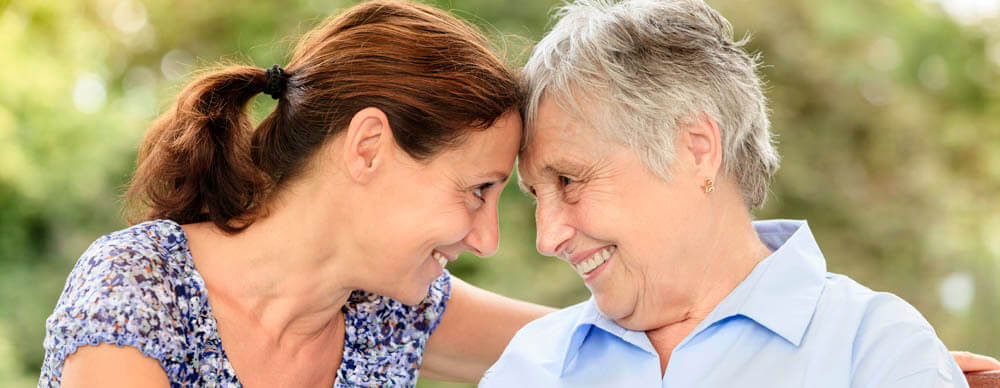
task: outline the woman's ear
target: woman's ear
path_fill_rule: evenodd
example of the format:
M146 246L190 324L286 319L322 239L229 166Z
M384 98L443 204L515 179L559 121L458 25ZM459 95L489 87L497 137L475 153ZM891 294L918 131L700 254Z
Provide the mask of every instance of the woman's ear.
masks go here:
M721 167L722 159L722 141L720 132L717 123L706 114L703 113L696 116L696 119L683 127L688 140L686 149L692 154L695 168L698 174L707 178L715 179L717 176Z
M383 111L374 107L369 107L356 112L349 124L345 136L343 155L343 161L350 177L360 183L368 183L387 159L388 154L392 152L393 137L387 117Z

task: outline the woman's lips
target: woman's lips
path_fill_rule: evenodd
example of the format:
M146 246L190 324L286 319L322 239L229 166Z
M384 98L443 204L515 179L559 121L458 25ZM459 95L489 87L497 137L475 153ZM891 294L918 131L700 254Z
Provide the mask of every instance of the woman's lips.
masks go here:
M606 262L613 255L616 250L615 245L610 245L596 251L589 256L582 259L577 262L572 264L573 268L582 276L586 276L592 272L598 267Z

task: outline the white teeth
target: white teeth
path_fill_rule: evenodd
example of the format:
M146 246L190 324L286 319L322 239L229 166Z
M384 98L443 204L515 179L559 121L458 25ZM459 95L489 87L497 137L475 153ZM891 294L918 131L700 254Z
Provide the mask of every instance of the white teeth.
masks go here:
M614 245L594 253L590 258L583 260L572 267L581 275L586 275L605 262L612 256L615 251Z
M442 268L443 270L449 261L442 255L438 252L434 252L432 256L439 263Z

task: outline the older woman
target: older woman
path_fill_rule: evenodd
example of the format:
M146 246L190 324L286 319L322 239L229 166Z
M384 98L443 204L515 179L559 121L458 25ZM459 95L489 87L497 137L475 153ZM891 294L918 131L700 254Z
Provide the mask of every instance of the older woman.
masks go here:
M561 19L538 45L523 71L529 94L525 113L528 132L518 167L523 188L537 198L538 251L564 260L579 273L594 298L537 320L520 330L499 360L481 380L480 387L953 387L967 386L962 373L925 319L911 306L894 295L872 291L842 275L827 273L825 260L806 222L785 220L753 222L750 211L764 203L770 179L779 166L754 58L741 49L742 41L734 41L729 23L700 0L636 0L613 4L599 0L581 0L561 8Z

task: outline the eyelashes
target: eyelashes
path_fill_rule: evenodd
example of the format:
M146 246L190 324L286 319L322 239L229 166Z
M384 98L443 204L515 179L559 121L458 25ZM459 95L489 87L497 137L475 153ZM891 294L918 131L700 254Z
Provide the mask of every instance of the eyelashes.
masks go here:
M481 201L485 202L485 199L483 193L485 191L494 185L496 183L490 182L478 186L472 190L473 195L475 196Z

